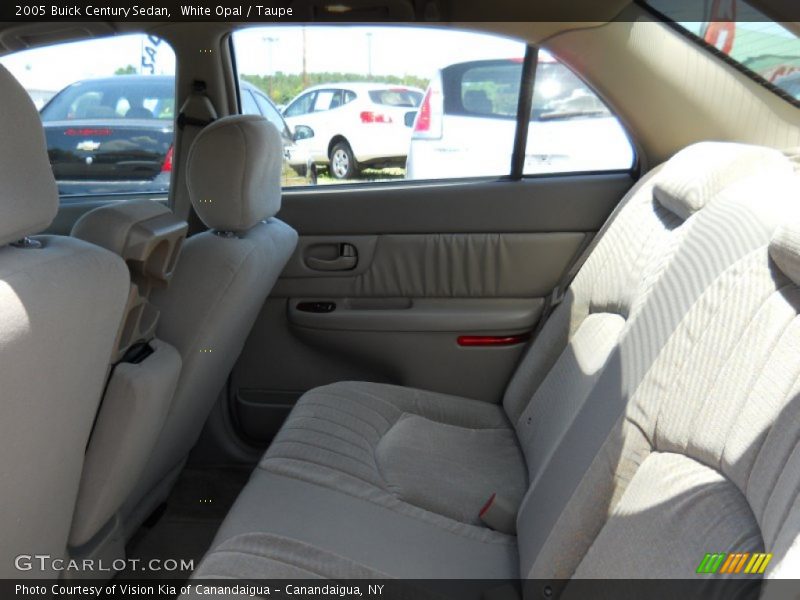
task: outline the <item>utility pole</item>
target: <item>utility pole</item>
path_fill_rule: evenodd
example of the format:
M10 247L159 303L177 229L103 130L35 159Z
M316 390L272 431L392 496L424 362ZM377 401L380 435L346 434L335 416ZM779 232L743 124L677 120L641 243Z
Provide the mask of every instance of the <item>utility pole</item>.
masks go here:
M367 39L368 53L367 51L368 59L368 77L371 78L372 76L372 33L367 31L366 35Z
M302 80L304 89L308 87L307 64L307 40L306 29L305 25L302 29L303 50L302 53Z
M274 100L272 95L273 89L273 80L275 72L274 57L272 49L272 43L278 41L278 38L270 36L265 36L261 38L266 43L267 51L267 70L268 96Z

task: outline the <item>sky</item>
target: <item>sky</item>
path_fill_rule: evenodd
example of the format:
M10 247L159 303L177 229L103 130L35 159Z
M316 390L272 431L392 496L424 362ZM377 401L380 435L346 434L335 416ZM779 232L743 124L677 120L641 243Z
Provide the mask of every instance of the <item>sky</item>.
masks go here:
M427 27L369 26L271 26L245 27L234 34L238 70L243 74L266 75L279 71L298 74L302 70L303 34L305 29L307 65L308 72L350 72L364 74L430 77L437 68L462 61L489 58L522 57L525 46L520 42L491 35ZM154 72L158 74L173 74L175 70L175 56L166 41L156 45L147 36L136 34L73 43L20 52L0 59L27 89L57 91L76 80L112 75L116 69L130 65L138 66L144 49L148 47L155 50ZM741 27L780 35L793 36L778 26L761 23L743 23Z
M302 70L303 28L306 32L307 68L309 72L349 72L368 74L369 70L376 75L413 75L428 77L439 67L462 61L485 58L521 57L524 53L524 45L520 42L489 35L430 28L363 26L341 27L308 26L270 26L241 29L234 37L239 73L267 75L276 71L299 74ZM156 46L144 36L137 34L66 44L21 52L0 58L0 63L7 67L26 88L56 91L77 80L112 75L116 69L130 65L138 66L144 46L156 49L154 68L156 74L174 74L176 57L165 41Z
M302 69L303 29L306 29L306 44L307 66L309 72L343 72L368 73L371 53L372 75L413 75L429 77L435 69L453 63L474 59L518 57L524 55L524 44L496 36L431 28L395 27L273 27L245 28L234 34L238 70L243 74L265 74L277 71L288 73L299 73Z

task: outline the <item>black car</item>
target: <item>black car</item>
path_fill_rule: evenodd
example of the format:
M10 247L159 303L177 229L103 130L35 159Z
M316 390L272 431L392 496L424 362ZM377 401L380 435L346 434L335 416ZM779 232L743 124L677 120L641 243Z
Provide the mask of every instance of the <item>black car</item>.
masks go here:
M174 76L121 75L80 81L68 86L53 97L40 111L46 134L49 157L61 195L132 193L166 193L169 187L173 152L175 105ZM313 170L294 152L294 136L284 121L279 129L284 137L284 150L288 163L302 176L313 177ZM274 123L274 115L283 120L268 98L248 82L241 81L241 88L274 108L271 113L266 114L256 106L251 112L243 102L244 111L262 115ZM302 131L304 137L314 135L309 131Z

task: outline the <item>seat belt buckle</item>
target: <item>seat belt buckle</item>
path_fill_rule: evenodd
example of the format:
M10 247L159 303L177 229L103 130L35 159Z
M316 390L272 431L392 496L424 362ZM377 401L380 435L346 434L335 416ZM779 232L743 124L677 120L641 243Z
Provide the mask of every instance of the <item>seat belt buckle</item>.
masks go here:
M488 527L493 530L510 535L516 535L516 522L517 512L515 507L496 493L493 493L489 499L484 505L479 513L479 519Z

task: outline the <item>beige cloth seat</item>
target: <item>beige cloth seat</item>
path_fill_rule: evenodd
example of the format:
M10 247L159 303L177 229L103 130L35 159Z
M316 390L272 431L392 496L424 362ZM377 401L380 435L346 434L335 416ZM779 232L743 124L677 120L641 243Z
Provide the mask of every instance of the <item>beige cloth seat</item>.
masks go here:
M173 480L195 442L241 350L261 307L296 245L297 232L274 216L281 207L282 138L273 125L258 116L234 116L219 119L201 131L193 142L187 160L187 181L193 208L210 230L188 238L184 243L169 288L152 292L151 301L161 311L156 336L175 347L181 355L182 369L165 421L143 473L123 511L128 532L132 532L165 497Z
M786 171L787 163L779 153L745 146L712 143L691 148L645 178L623 202L622 208L574 281L565 299L531 348L509 386L502 407L398 387L354 382L340 383L310 391L301 400L267 452L260 468L334 487L409 511L407 504L466 523L481 526L477 513L494 492L513 506L518 506L530 479L534 479L596 383L619 340L695 224L693 216L723 190L722 183L730 184L760 172L765 176ZM713 215L702 220L712 224L718 219ZM706 172L718 173L716 180Z
M520 561L512 566L498 539L478 536L488 529L441 514L429 499L416 499L416 522L434 523L412 540L411 547L448 548L436 560L445 565L442 577L482 577L488 571L540 578L596 577L616 565L618 555L629 557L636 569L618 571L627 576L690 577L701 559L700 546L714 542L718 551L796 549L800 524L796 512L800 467L791 463L800 425L784 418L794 408L800 362L795 334L799 218L790 211L800 194L791 164L775 151L729 144L705 144L686 149L633 189L528 354L508 388L503 406L525 457L529 483L517 520L516 550ZM415 561L410 571L393 564L405 547L377 523L397 520L397 492L381 481L354 482L340 443L328 435L318 435L315 448L299 449L308 430L302 419L314 416L314 427L332 435L341 424L331 417L340 405L351 412L350 428L384 402L405 413L421 410L410 399L427 397L415 391L392 391L365 384L343 384L312 391L302 399L226 520L197 578L223 572L246 578L284 572L269 564L283 551L282 561L299 566L307 555L291 544L312 545L316 551L353 560L362 568L401 577L427 577L427 569ZM342 496L352 498L341 511L357 532L310 517ZM417 477L425 478L434 497L442 473L419 461ZM369 410L358 408L358 396L379 395ZM766 575L786 573L785 557L772 564ZM669 545L671 530L684 533L679 551ZM488 552L493 569L479 569L481 552ZM660 553L649 551L654 536L665 541ZM459 569L443 556L461 551ZM372 516L357 526L360 516L378 509L382 517ZM779 223L787 220L795 225L775 234ZM492 454L494 448L484 445L470 452ZM403 442L397 439L395 455L401 456ZM763 508L771 503L777 510L766 515ZM726 518L709 518L718 509ZM407 457L417 451L406 445ZM464 476L464 490L473 484Z
M43 554L56 558L65 558L67 537L78 490L86 446L109 366L109 360L127 298L129 279L125 262L110 252L78 240L57 236L39 236L20 241L47 228L59 208L57 189L48 160L44 136L38 113L26 92L6 69L0 66L0 211L0 442L2 497L0 504L0 578L55 577L59 573L34 567L24 571L15 570L16 555Z

